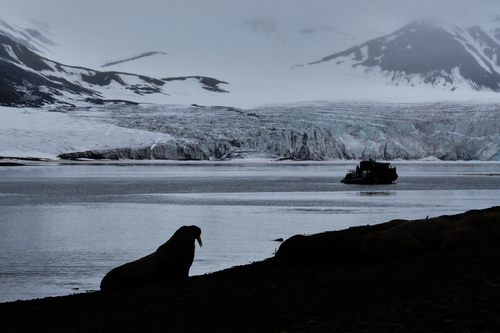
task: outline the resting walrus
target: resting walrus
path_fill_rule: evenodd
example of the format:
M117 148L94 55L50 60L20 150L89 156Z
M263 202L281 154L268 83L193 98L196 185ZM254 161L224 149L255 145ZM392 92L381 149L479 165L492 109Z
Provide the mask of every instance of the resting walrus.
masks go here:
M488 211L484 213L481 212L468 214L464 214L464 217L451 225L442 235L441 248L452 249L466 247L483 247L500 246L500 213Z
M425 219L406 221L391 228L380 232L373 232L366 235L361 245L361 252L366 260L377 262L386 262L392 260L419 255L429 252L436 249L431 246L431 240L445 231L453 222L443 217L435 217Z
M137 260L122 265L113 269L105 275L101 282L100 288L105 289L110 287L133 286L151 284L166 280L178 280L187 278L194 258L195 250L194 240L197 240L201 248L202 244L200 235L202 230L196 226L183 226L177 230L169 240L158 248L155 252Z

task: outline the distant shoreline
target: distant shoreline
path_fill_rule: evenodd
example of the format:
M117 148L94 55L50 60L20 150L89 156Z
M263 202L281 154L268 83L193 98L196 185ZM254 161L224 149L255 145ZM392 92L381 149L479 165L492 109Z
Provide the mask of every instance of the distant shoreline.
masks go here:
M281 164L285 165L289 164L298 165L341 165L352 164L354 165L360 161L355 159L351 160L326 160L322 161L304 160L282 159L258 159L254 158L244 159L222 160L182 160L138 159L134 160L130 159L114 160L81 159L75 160L57 159L33 157L22 157L0 156L0 163L16 163L19 165L46 165L50 164L65 165L132 165L171 164L175 165L192 164L207 164L205 165L222 164L226 165L235 164ZM383 160L395 164L490 164L500 164L500 161L487 161L473 160L467 161L463 160L451 161L446 161L435 159L429 160L422 159L418 160Z

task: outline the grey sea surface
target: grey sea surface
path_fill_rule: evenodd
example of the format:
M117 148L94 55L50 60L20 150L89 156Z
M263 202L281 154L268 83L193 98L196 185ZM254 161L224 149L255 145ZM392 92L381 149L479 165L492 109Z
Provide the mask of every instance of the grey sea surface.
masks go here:
M395 218L416 219L500 205L500 162L391 162L397 167L399 178L394 185L348 185L340 183L346 172L356 166L357 161L300 163L296 162L236 162L232 163L202 162L183 163L142 161L110 163L40 163L24 166L0 167L0 302L5 302L79 293L99 289L100 280L110 269L153 252L182 225L198 225L202 230L203 248L198 247L189 275L200 275L272 257L280 244L273 239L286 239L295 234L308 234L388 221Z

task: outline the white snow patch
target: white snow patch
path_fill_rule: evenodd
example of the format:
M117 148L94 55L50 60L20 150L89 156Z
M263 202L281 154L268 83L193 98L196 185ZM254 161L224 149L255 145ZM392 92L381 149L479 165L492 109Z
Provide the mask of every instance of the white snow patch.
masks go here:
M51 112L41 109L21 109L1 107L2 122L0 122L0 156L17 157L34 157L55 159L60 153L93 149L102 149L126 147L141 147L145 145L150 145L155 142L165 142L172 139L171 135L135 129L127 129L103 122L98 119L86 118L59 112Z
M9 45L3 45L8 54L14 59L14 60L19 61L18 57L17 56L14 52L11 46Z

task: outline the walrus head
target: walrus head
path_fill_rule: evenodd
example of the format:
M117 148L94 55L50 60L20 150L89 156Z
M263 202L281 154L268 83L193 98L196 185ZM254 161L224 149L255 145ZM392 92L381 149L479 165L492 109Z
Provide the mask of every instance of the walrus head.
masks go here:
M203 246L201 238L201 229L198 227L194 225L190 226L183 226L176 231L172 237L173 238L185 238L195 240L197 240L198 243L201 248Z

